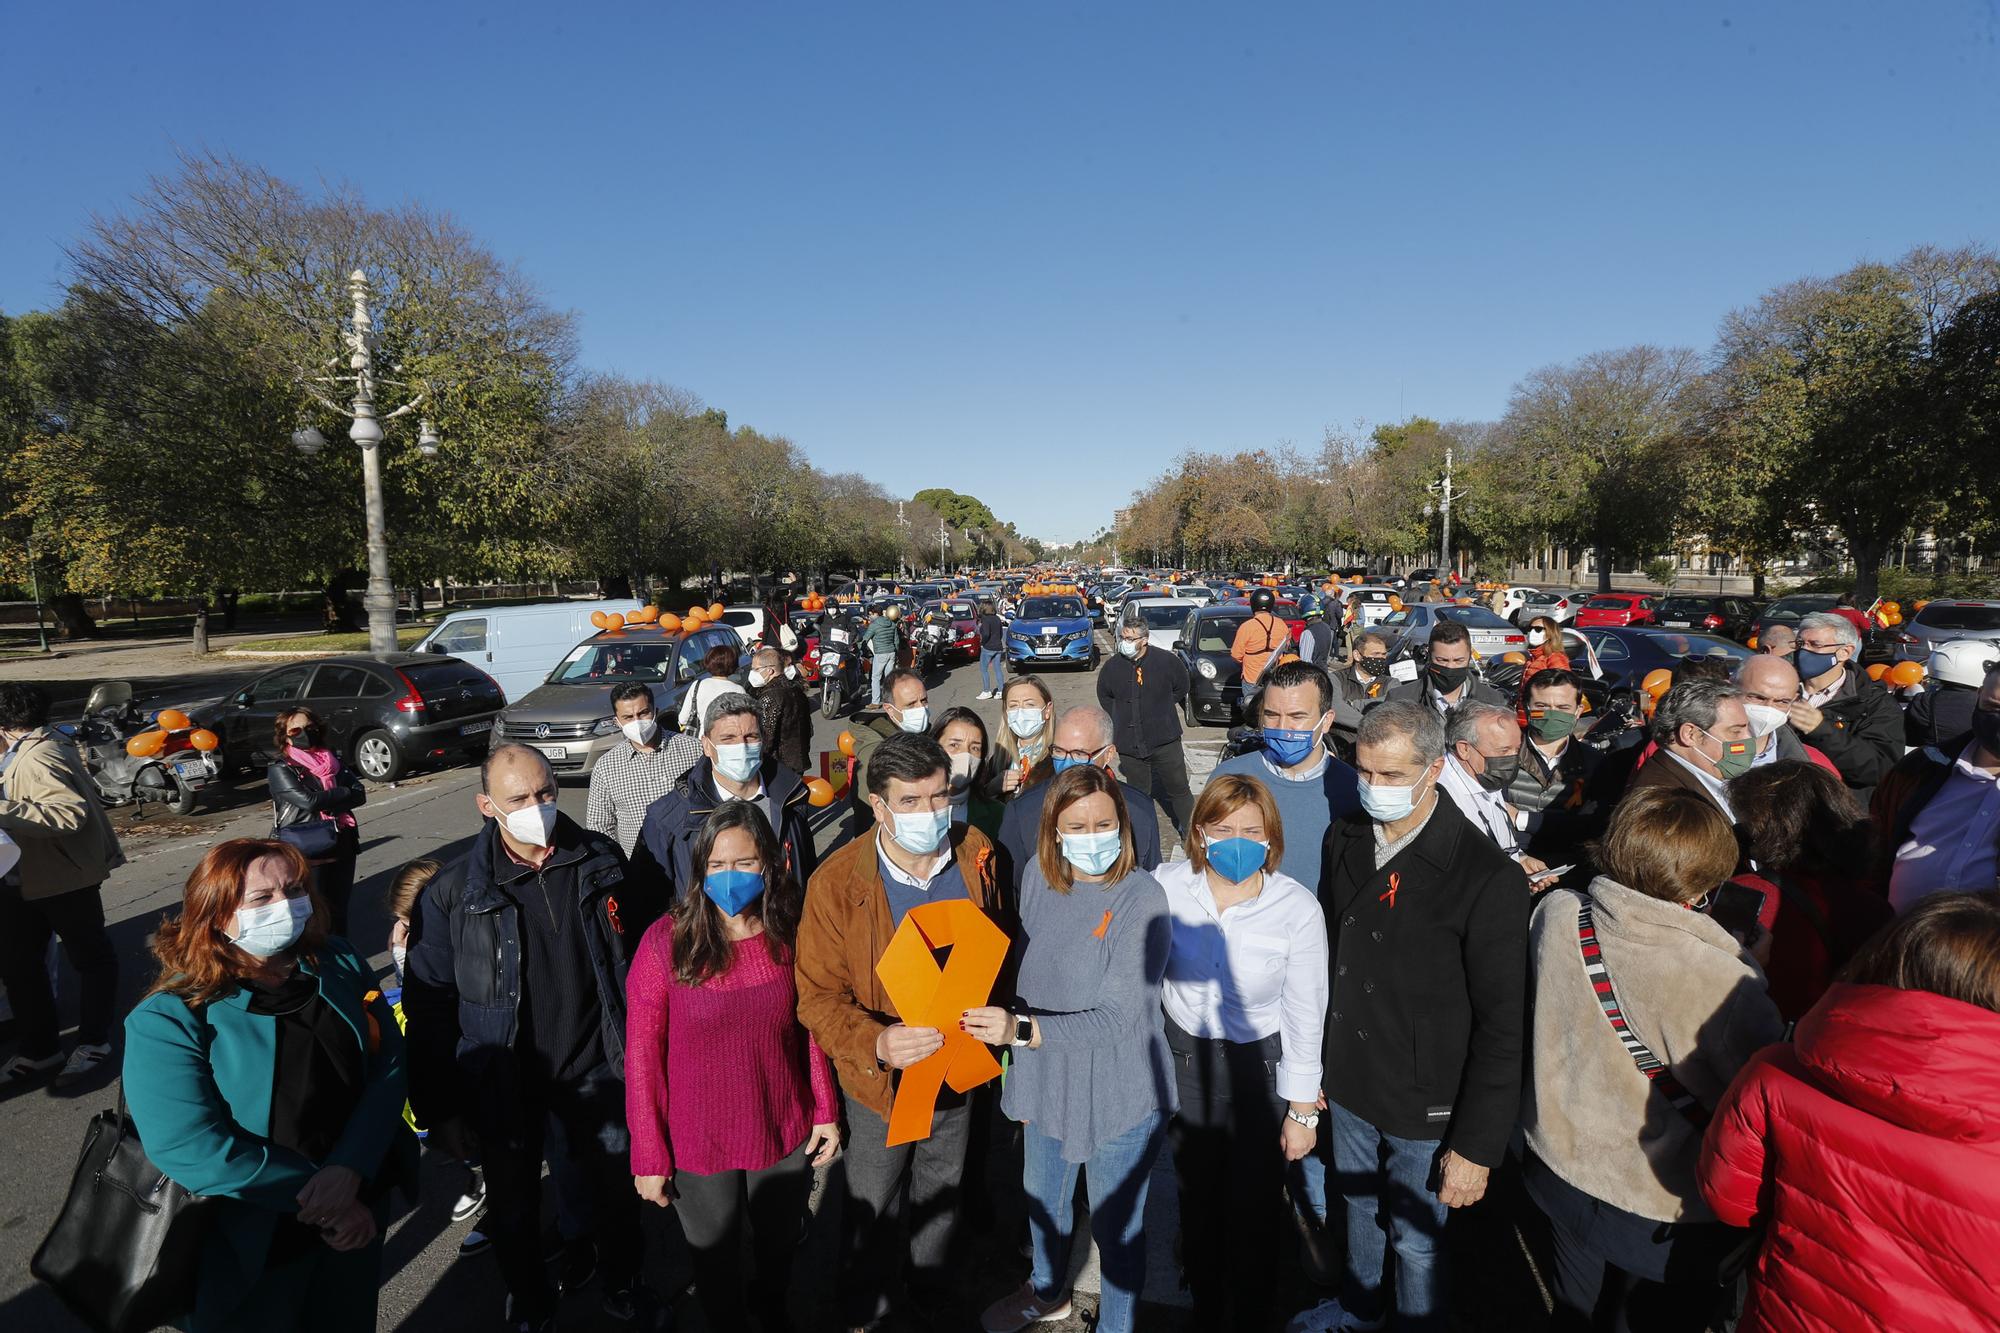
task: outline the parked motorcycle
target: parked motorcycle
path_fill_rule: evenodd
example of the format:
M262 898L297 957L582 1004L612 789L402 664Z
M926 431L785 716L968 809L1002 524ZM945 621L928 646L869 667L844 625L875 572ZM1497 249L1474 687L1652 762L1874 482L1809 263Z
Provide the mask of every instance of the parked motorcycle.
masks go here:
M102 682L94 687L77 722L58 729L76 741L100 798L108 806L159 803L176 815L190 815L197 807L200 789L219 776L220 769L214 756L192 748L185 732L169 733L163 748L148 756L132 756L125 747L132 737L152 729L152 720L133 705L131 685L125 682Z
M927 678L942 662L946 646L952 630L948 621L941 622L928 619L912 634L912 648L915 670Z
M820 709L824 718L833 719L839 716L843 703L858 693L863 681L858 629L851 619L833 616L825 622L819 645L816 663L821 689Z

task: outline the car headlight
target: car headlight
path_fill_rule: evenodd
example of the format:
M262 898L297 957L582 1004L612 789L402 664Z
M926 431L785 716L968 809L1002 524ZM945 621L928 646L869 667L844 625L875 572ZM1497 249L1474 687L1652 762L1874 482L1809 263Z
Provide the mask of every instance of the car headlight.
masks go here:
M615 717L606 717L598 720L591 729L591 735L601 736L612 734L618 731L618 725Z
M1218 673L1215 665L1209 658L1199 658L1196 664L1196 671L1205 679L1212 680L1216 679Z
M1064 643L1073 643L1083 641L1088 635L1088 631L1079 631L1064 636Z

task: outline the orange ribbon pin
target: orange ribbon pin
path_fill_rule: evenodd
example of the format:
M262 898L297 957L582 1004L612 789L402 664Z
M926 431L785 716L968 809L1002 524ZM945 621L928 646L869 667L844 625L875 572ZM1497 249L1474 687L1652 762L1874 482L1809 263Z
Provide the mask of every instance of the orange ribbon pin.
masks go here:
M1010 945L1006 935L973 903L966 899L920 904L909 911L878 962L876 972L903 1022L912 1027L934 1027L945 1040L939 1051L902 1071L891 1106L886 1147L928 1138L938 1093L945 1083L963 1093L999 1075L1000 1067L985 1045L958 1028L963 1011L986 1004ZM950 947L943 969L934 961L933 950Z
M1378 900L1386 901L1392 910L1395 905L1397 896L1400 886L1400 873L1392 872L1389 877L1389 886L1385 893L1378 895Z
M1102 939L1106 937L1108 930L1113 918L1112 911L1106 910L1100 923L1091 933L1094 938Z

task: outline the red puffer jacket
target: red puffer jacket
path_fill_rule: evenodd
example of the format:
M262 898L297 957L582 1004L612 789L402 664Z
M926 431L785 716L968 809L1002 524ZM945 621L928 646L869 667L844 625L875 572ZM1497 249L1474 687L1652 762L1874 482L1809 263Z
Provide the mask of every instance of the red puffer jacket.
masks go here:
M1742 1227L1760 1219L1768 1225L1740 1331L1819 1330L1841 1333L1955 1333L2000 1329L2000 1013L1926 992L1837 984L1798 1025L1795 1046L1769 1046L1750 1061L1728 1089L1706 1134L1699 1170L1702 1193L1722 1221Z

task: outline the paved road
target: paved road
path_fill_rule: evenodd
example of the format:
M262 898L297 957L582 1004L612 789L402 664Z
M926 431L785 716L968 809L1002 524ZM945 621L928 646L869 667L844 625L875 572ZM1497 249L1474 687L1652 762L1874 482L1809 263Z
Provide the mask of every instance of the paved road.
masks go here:
M62 1095L42 1086L0 1103L0 1328L57 1332L78 1327L26 1272L28 1258L60 1203L83 1127L94 1112L112 1102L112 1073ZM122 957L124 1004L135 1001L152 975L144 938L162 914L177 905L185 877L209 845L223 838L267 833L269 814L260 782L247 780L225 790L220 805L188 820L118 817L129 861L106 886L106 913ZM455 1248L466 1227L448 1219L454 1172L427 1169L425 1198L390 1233L381 1322L382 1329L489 1330L499 1326L500 1291L490 1257L458 1261ZM353 909L354 941L386 971L388 918L381 902L393 870L416 856L451 856L463 848L475 830L476 772L460 769L420 776L374 792L362 813L363 842ZM999 1215L970 1239L966 1307L971 1311L1018 1283L1027 1266L1019 1251L1024 1224L1003 1202ZM1174 1190L1164 1173L1153 1191L1147 1229L1156 1253L1147 1327L1179 1327L1181 1319L1167 1313L1182 1302L1166 1250L1174 1231ZM820 1210L805 1242L798 1296L803 1328L823 1328L838 1226L837 1206ZM238 667L182 655L158 675L176 695L161 702L219 694ZM689 1278L687 1257L670 1222L652 1217L653 1281L664 1290L678 1290ZM932 687L933 708L967 703L995 726L1001 724L999 701L975 702L977 668L957 666ZM1048 677L1060 706L1090 699L1094 678L1085 673ZM578 1327L594 1327L595 1287L571 1300ZM1018 1159L1001 1146L990 1162L991 1175L1018 1181ZM840 726L816 718L816 749L831 748ZM585 792L575 786L563 792L562 808L581 819ZM103 673L49 670L43 679L82 681ZM1080 1292L1097 1291L1094 1262L1084 1262ZM700 1327L691 1302L683 1302L683 1327ZM996 1201L1011 1199L1009 1190L997 1189Z

